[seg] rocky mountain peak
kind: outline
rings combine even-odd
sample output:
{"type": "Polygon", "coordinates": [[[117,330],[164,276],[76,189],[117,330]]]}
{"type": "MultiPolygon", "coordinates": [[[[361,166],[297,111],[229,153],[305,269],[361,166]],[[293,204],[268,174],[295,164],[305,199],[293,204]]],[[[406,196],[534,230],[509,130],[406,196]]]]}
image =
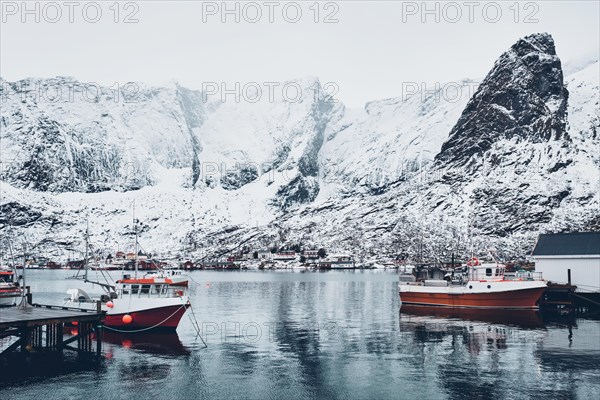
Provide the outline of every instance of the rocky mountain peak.
{"type": "Polygon", "coordinates": [[[519,39],[511,48],[511,50],[522,56],[535,52],[544,53],[551,55],[556,55],[555,47],[553,38],[549,33],[543,32],[545,33],[535,33],[519,39]]]}
{"type": "Polygon", "coordinates": [[[500,56],[467,105],[436,158],[437,162],[450,163],[466,163],[474,156],[480,156],[490,149],[495,142],[502,139],[510,139],[535,143],[568,138],[566,131],[568,90],[564,87],[561,60],[557,57],[552,36],[546,33],[531,34],[519,40],[506,52],[500,56]]]}

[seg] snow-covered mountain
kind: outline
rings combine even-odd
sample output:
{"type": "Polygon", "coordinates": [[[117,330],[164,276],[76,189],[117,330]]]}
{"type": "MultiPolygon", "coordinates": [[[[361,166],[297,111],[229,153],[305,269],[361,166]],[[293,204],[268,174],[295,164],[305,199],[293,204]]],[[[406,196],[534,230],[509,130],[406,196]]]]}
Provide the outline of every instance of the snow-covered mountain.
{"type": "Polygon", "coordinates": [[[600,229],[600,159],[599,66],[597,61],[564,78],[551,35],[537,34],[518,40],[496,63],[480,85],[467,81],[406,96],[367,103],[363,110],[348,109],[325,94],[315,77],[292,82],[302,88],[299,100],[263,96],[257,101],[225,101],[181,87],[153,88],[138,85],[116,90],[104,87],[93,97],[88,87],[70,78],[2,82],[0,224],[4,236],[25,234],[31,243],[47,242],[49,247],[78,247],[87,220],[93,238],[105,248],[126,247],[131,239],[132,203],[136,203],[136,217],[142,221],[141,244],[153,252],[195,251],[197,255],[226,253],[242,246],[299,245],[395,253],[426,253],[440,257],[472,246],[482,251],[492,245],[506,254],[524,253],[539,230],[600,229]],[[73,88],[57,100],[49,97],[55,88],[73,88]]]}

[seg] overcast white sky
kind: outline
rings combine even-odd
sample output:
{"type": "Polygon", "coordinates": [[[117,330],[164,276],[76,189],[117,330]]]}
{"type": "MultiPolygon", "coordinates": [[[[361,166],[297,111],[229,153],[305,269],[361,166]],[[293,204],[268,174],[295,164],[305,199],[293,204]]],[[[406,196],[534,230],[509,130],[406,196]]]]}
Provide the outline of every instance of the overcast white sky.
{"type": "MultiPolygon", "coordinates": [[[[316,75],[323,82],[336,82],[340,90],[337,97],[349,106],[361,107],[367,101],[401,95],[403,82],[445,82],[468,78],[480,79],[488,72],[496,58],[520,37],[535,32],[549,32],[554,36],[558,54],[564,62],[597,56],[599,51],[600,15],[599,1],[548,1],[520,2],[516,8],[513,1],[497,2],[503,15],[496,17],[496,6],[481,1],[470,10],[461,0],[448,7],[445,2],[428,2],[427,6],[433,10],[438,7],[439,23],[434,12],[422,23],[422,2],[362,1],[336,1],[334,5],[319,4],[318,24],[314,22],[313,1],[301,3],[302,15],[296,24],[284,20],[283,2],[273,8],[274,23],[269,23],[269,6],[257,1],[263,17],[256,23],[249,22],[256,14],[256,8],[240,6],[240,22],[236,23],[232,14],[222,23],[220,9],[215,16],[202,12],[221,8],[221,2],[165,1],[135,1],[133,6],[122,3],[116,24],[112,1],[101,3],[102,15],[96,24],[83,19],[83,1],[73,9],[73,23],[69,22],[68,7],[57,1],[63,15],[55,24],[48,21],[56,18],[56,9],[38,1],[40,22],[35,22],[36,2],[29,2],[28,7],[35,12],[24,16],[21,1],[3,2],[0,35],[0,76],[10,81],[31,77],[73,76],[82,81],[106,84],[140,81],[153,85],[166,85],[176,81],[187,87],[201,89],[203,82],[269,82],[316,75]],[[122,23],[123,18],[134,10],[137,23],[122,23]],[[333,12],[337,23],[323,23],[323,18],[333,12]],[[469,23],[469,13],[474,21],[469,23]]],[[[288,7],[285,18],[295,18],[295,7],[288,7]]],[[[88,7],[86,17],[91,21],[95,16],[94,7],[88,7]]]]}

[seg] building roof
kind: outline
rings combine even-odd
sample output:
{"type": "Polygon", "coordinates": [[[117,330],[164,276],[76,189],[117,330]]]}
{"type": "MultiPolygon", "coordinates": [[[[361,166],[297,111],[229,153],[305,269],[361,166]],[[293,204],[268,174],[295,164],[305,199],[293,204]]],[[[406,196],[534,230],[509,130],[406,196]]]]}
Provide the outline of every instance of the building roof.
{"type": "Polygon", "coordinates": [[[537,242],[532,252],[532,256],[546,256],[591,255],[600,255],[600,232],[576,232],[572,233],[546,234],[540,234],[537,242]]]}

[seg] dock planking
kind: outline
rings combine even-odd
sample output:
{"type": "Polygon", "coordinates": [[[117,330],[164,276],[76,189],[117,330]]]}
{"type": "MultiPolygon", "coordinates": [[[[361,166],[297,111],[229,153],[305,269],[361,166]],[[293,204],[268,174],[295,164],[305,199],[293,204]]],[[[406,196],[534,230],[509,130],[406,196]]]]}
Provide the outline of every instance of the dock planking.
{"type": "Polygon", "coordinates": [[[9,308],[0,308],[0,329],[8,328],[22,325],[29,326],[33,326],[57,323],[67,323],[75,321],[90,322],[96,321],[102,317],[103,313],[94,313],[82,311],[77,311],[65,309],[50,308],[37,305],[24,308],[15,307],[9,308]]]}

